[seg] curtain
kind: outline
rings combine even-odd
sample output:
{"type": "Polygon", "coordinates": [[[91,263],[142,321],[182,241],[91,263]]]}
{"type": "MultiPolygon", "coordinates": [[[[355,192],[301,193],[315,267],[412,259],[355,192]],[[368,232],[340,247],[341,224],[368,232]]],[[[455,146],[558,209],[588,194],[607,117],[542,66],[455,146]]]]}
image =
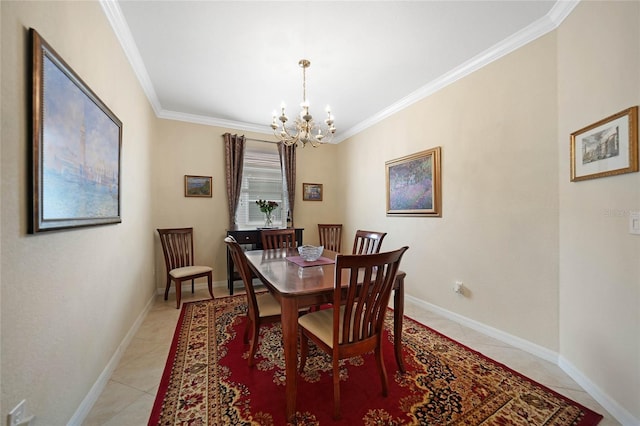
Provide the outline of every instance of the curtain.
{"type": "Polygon", "coordinates": [[[286,184],[288,201],[292,228],[294,225],[294,210],[295,198],[296,176],[296,145],[287,146],[280,142],[278,144],[278,151],[280,155],[281,162],[284,178],[286,184]]]}
{"type": "Polygon", "coordinates": [[[245,148],[245,136],[232,135],[229,133],[224,133],[225,151],[226,181],[229,215],[229,225],[231,229],[235,228],[236,222],[236,213],[240,197],[242,181],[244,152],[245,148]]]}

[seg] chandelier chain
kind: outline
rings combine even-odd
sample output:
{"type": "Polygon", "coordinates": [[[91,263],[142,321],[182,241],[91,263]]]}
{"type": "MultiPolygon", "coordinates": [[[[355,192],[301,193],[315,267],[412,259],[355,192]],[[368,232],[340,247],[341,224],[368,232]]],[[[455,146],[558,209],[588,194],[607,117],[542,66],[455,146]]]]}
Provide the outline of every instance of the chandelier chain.
{"type": "Polygon", "coordinates": [[[307,104],[306,103],[306,69],[307,67],[303,65],[303,103],[307,104]]]}

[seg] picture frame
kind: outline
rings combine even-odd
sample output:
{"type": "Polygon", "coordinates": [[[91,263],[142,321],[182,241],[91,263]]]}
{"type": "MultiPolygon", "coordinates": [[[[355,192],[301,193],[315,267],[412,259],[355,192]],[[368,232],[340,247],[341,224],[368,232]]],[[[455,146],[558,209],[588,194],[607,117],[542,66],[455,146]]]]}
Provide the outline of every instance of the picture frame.
{"type": "Polygon", "coordinates": [[[441,146],[430,149],[385,162],[386,174],[386,216],[416,216],[441,217],[441,146]]]}
{"type": "Polygon", "coordinates": [[[303,183],[303,201],[323,201],[323,184],[313,183],[303,183]]]}
{"type": "Polygon", "coordinates": [[[638,105],[619,112],[572,133],[570,137],[570,180],[573,182],[639,171],[638,154],[638,105]]]}
{"type": "Polygon", "coordinates": [[[31,210],[29,231],[33,234],[46,231],[121,223],[121,163],[122,123],[115,115],[41,36],[31,27],[31,118],[31,191],[30,198],[31,210]]]}
{"type": "Polygon", "coordinates": [[[184,191],[185,197],[212,197],[212,176],[204,176],[184,175],[184,191]]]}

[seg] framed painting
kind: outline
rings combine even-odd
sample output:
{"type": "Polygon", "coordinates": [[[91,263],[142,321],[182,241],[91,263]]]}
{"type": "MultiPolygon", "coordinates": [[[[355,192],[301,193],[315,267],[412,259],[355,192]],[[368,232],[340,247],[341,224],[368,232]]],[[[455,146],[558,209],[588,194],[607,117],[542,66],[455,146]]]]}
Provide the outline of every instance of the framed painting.
{"type": "Polygon", "coordinates": [[[639,171],[638,154],[638,106],[634,106],[590,125],[571,134],[570,140],[571,172],[570,178],[572,182],[639,171]]]}
{"type": "Polygon", "coordinates": [[[426,216],[441,217],[441,172],[440,167],[441,147],[430,149],[386,162],[386,210],[387,216],[426,216]]]}
{"type": "Polygon", "coordinates": [[[121,222],[121,157],[122,123],[42,37],[32,28],[30,32],[32,51],[32,112],[31,116],[32,146],[32,191],[30,227],[31,233],[71,228],[117,223],[121,222]]]}
{"type": "Polygon", "coordinates": [[[323,185],[315,183],[303,183],[303,201],[322,201],[323,197],[323,185]]]}
{"type": "Polygon", "coordinates": [[[212,197],[212,176],[200,176],[184,175],[184,185],[185,197],[212,197]]]}

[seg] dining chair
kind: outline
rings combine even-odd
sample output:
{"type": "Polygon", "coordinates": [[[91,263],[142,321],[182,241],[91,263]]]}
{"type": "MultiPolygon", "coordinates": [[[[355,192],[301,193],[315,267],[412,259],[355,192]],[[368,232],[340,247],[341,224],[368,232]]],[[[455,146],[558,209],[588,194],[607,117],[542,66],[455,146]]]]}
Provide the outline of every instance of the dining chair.
{"type": "Polygon", "coordinates": [[[341,249],[342,229],[342,224],[318,224],[319,238],[320,244],[326,249],[340,253],[341,249]]]}
{"type": "Polygon", "coordinates": [[[264,293],[256,294],[253,284],[253,276],[247,262],[245,254],[238,242],[233,237],[229,236],[223,239],[231,254],[234,264],[240,275],[244,285],[247,297],[247,321],[244,334],[244,343],[250,343],[248,362],[249,367],[253,367],[255,354],[258,346],[259,330],[261,325],[278,322],[281,320],[281,310],[279,302],[269,293],[264,293]]]}
{"type": "Polygon", "coordinates": [[[355,236],[353,247],[352,254],[371,254],[380,252],[382,242],[387,233],[361,230],[357,230],[355,236]]]}
{"type": "Polygon", "coordinates": [[[263,249],[275,249],[282,248],[297,247],[298,243],[296,240],[295,229],[289,228],[283,229],[266,229],[261,230],[261,238],[263,249]]]}
{"type": "Polygon", "coordinates": [[[208,290],[212,299],[214,298],[212,288],[212,268],[208,266],[204,266],[194,265],[193,228],[176,228],[156,229],[159,234],[163,252],[167,276],[164,300],[167,300],[171,282],[174,281],[176,286],[176,297],[177,309],[180,309],[181,297],[181,289],[183,281],[191,280],[192,286],[192,294],[194,291],[194,279],[202,277],[207,277],[208,290]]]}
{"type": "Polygon", "coordinates": [[[304,372],[310,339],[320,348],[332,356],[332,366],[334,405],[334,419],[340,418],[340,360],[374,351],[382,384],[382,392],[385,398],[388,394],[388,381],[382,351],[384,321],[390,295],[402,256],[408,248],[406,246],[394,251],[374,254],[358,255],[337,255],[335,262],[335,276],[332,308],[315,311],[299,317],[298,322],[300,333],[300,373],[304,372]],[[342,292],[346,285],[346,295],[342,292]]]}

